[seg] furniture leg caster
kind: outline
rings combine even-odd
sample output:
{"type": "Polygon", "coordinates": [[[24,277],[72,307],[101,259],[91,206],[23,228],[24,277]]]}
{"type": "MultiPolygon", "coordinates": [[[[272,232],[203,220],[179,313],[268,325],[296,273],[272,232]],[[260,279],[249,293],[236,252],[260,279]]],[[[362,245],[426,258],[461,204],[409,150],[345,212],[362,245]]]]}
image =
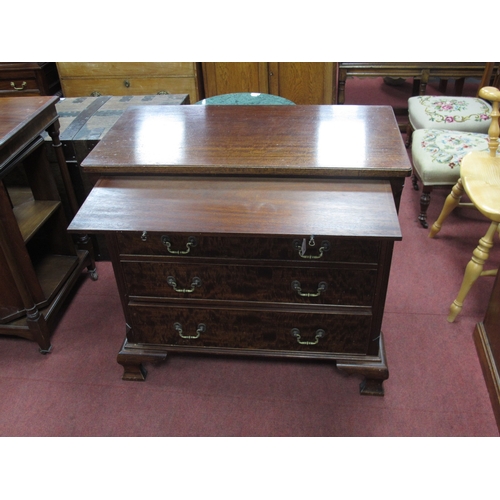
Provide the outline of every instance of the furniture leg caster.
{"type": "Polygon", "coordinates": [[[96,268],[95,268],[91,270],[88,270],[88,272],[92,281],[97,281],[98,279],[98,272],[96,268]]]}
{"type": "Polygon", "coordinates": [[[418,218],[419,221],[422,227],[426,229],[428,228],[428,224],[425,216],[421,214],[420,214],[418,218]]]}

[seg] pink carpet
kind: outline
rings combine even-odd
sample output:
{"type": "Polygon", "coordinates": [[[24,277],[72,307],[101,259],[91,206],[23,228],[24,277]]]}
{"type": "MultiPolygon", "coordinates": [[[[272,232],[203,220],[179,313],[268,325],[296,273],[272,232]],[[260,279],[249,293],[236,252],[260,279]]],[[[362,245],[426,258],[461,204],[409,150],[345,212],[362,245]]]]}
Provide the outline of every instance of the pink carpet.
{"type": "MultiPolygon", "coordinates": [[[[149,374],[146,383],[121,381],[122,369],[115,361],[125,333],[120,303],[110,263],[98,262],[99,279],[96,283],[85,277],[69,304],[52,338],[53,353],[42,356],[34,343],[15,338],[0,338],[0,436],[499,436],[498,431],[472,338],[474,325],[483,318],[493,283],[492,278],[482,278],[475,286],[467,299],[462,313],[453,325],[446,321],[448,308],[460,286],[464,268],[487,224],[477,213],[463,209],[451,215],[438,238],[432,241],[417,220],[420,193],[413,191],[409,178],[403,193],[400,214],[404,241],[396,243],[383,325],[390,376],[384,384],[386,393],[384,398],[360,396],[358,392],[360,377],[341,374],[331,363],[284,360],[222,358],[205,356],[171,355],[164,364],[147,365],[149,374]]],[[[434,221],[447,194],[447,190],[434,192],[428,214],[429,222],[434,221]]],[[[498,247],[492,250],[491,267],[500,265],[498,247]]]]}

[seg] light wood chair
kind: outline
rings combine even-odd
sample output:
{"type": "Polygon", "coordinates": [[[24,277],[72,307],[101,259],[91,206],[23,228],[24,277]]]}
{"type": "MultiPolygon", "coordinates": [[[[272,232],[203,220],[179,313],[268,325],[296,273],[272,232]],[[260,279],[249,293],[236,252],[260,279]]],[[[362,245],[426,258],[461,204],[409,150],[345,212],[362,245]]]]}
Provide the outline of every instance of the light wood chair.
{"type": "Polygon", "coordinates": [[[500,90],[493,87],[486,87],[480,90],[480,96],[492,102],[491,124],[488,131],[489,141],[489,152],[472,151],[463,158],[460,171],[460,177],[445,201],[441,214],[433,225],[430,232],[429,237],[434,238],[441,229],[444,221],[448,216],[460,203],[462,195],[466,193],[472,204],[476,208],[486,217],[492,221],[485,235],[480,240],[466,268],[461,287],[456,298],[450,307],[448,321],[453,322],[462,309],[465,298],[479,276],[493,276],[497,274],[497,270],[482,270],[489,256],[489,252],[493,245],[493,237],[499,229],[500,219],[500,158],[497,154],[500,130],[499,123],[500,111],[499,113],[500,90]]]}

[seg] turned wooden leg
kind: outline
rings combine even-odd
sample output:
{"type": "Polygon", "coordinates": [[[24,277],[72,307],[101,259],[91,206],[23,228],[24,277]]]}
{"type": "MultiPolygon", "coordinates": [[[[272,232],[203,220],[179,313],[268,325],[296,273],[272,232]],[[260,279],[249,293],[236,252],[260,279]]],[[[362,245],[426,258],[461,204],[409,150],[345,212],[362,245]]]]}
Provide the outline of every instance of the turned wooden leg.
{"type": "Polygon", "coordinates": [[[44,317],[40,313],[35,305],[32,309],[27,311],[26,319],[27,325],[34,339],[38,344],[40,349],[40,353],[45,354],[50,353],[52,348],[50,340],[50,331],[44,317]]]}
{"type": "Polygon", "coordinates": [[[418,180],[417,176],[413,173],[411,180],[412,180],[412,185],[414,190],[417,191],[419,190],[418,180]]]}
{"type": "Polygon", "coordinates": [[[423,227],[426,228],[428,227],[427,218],[427,210],[430,203],[431,197],[430,195],[432,191],[432,186],[423,186],[423,190],[420,199],[420,213],[418,219],[423,227]]]}
{"type": "MultiPolygon", "coordinates": [[[[52,146],[54,149],[56,157],[70,207],[73,217],[78,212],[79,208],[75,193],[64,154],[62,150],[62,143],[60,139],[59,123],[57,122],[48,128],[48,132],[52,140],[52,146]]],[[[95,258],[92,244],[88,235],[78,235],[78,246],[88,251],[91,258],[91,263],[87,268],[90,275],[93,280],[97,280],[98,275],[95,264],[95,258]]]]}
{"type": "Polygon", "coordinates": [[[444,221],[453,210],[459,205],[461,198],[464,193],[464,188],[463,188],[461,179],[459,179],[446,199],[441,212],[438,218],[432,226],[429,235],[430,238],[433,238],[440,230],[444,221]]]}
{"type": "Polygon", "coordinates": [[[92,280],[95,281],[98,279],[98,272],[96,267],[94,251],[93,245],[89,236],[88,235],[78,234],[77,237],[77,247],[88,251],[89,255],[89,263],[87,267],[87,270],[92,280]]]}
{"type": "Polygon", "coordinates": [[[405,146],[407,147],[407,148],[411,146],[412,140],[412,135],[414,130],[411,124],[408,122],[406,129],[407,138],[405,146]]]}
{"type": "Polygon", "coordinates": [[[447,319],[449,322],[453,322],[462,309],[463,303],[473,284],[481,274],[485,263],[489,256],[489,252],[493,245],[493,237],[498,228],[498,222],[492,222],[485,236],[481,238],[478,245],[474,251],[471,259],[467,265],[461,287],[457,296],[457,297],[450,307],[450,311],[447,319]]]}
{"type": "Polygon", "coordinates": [[[345,102],[345,80],[339,80],[339,95],[338,104],[344,104],[345,102]]]}

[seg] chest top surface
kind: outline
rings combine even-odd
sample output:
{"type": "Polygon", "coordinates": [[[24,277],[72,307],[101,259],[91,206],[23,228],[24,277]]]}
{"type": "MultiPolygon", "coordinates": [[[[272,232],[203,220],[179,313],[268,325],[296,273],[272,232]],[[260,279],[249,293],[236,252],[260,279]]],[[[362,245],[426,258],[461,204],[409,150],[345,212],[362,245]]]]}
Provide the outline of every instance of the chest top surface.
{"type": "Polygon", "coordinates": [[[163,106],[129,107],[82,164],[83,169],[90,173],[114,175],[142,174],[192,174],[209,175],[215,174],[290,175],[321,177],[342,176],[391,178],[410,176],[411,167],[392,108],[388,106],[337,106],[333,105],[275,106],[227,106],[189,106],[167,107],[163,106]]]}

